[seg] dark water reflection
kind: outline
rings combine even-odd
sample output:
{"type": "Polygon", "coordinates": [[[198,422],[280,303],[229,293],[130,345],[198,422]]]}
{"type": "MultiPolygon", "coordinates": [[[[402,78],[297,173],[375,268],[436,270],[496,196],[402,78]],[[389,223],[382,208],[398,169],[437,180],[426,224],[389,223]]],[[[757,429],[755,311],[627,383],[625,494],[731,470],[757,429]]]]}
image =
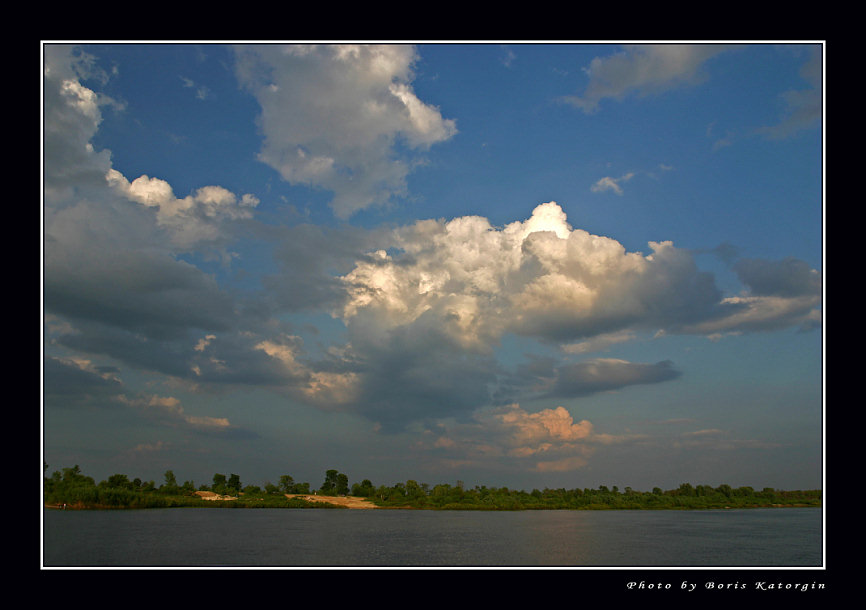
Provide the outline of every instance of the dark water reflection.
{"type": "Polygon", "coordinates": [[[822,565],[822,509],[768,509],[697,511],[525,511],[511,512],[445,511],[184,508],[125,511],[45,511],[43,526],[43,566],[141,567],[228,566],[453,566],[457,567],[534,566],[771,566],[788,567],[822,565]]]}

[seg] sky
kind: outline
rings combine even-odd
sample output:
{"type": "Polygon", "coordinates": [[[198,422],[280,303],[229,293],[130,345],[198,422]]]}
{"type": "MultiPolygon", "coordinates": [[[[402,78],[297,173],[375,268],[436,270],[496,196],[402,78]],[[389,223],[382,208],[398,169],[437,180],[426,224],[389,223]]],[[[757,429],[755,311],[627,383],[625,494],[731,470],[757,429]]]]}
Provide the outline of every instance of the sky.
{"type": "Polygon", "coordinates": [[[197,486],[211,483],[214,473],[239,474],[243,485],[277,482],[284,473],[318,488],[328,469],[388,486],[409,480],[518,489],[624,487],[673,489],[682,483],[818,490],[823,484],[823,43],[659,43],[346,41],[121,43],[42,42],[42,71],[42,460],[50,472],[75,465],[98,482],[118,473],[162,484],[166,470],[197,486]]]}

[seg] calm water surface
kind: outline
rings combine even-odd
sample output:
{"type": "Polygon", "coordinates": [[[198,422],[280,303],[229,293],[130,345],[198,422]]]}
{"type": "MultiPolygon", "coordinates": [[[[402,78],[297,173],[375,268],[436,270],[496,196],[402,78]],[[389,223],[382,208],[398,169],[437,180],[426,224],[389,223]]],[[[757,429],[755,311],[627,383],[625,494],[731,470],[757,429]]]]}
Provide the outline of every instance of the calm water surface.
{"type": "Polygon", "coordinates": [[[805,567],[822,565],[822,510],[818,508],[687,511],[593,511],[552,510],[507,512],[461,511],[266,509],[179,508],[165,509],[103,511],[43,511],[43,565],[107,567],[320,566],[463,566],[742,566],[805,567]]]}

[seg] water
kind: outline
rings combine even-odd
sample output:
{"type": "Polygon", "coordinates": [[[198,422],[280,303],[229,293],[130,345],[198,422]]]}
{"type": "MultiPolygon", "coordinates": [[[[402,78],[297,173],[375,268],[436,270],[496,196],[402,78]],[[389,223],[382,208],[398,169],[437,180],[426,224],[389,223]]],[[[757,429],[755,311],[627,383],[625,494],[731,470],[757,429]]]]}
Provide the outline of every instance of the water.
{"type": "Polygon", "coordinates": [[[554,510],[506,512],[462,511],[265,509],[180,508],[106,511],[43,511],[43,566],[136,567],[302,567],[371,567],[624,566],[805,567],[822,565],[822,513],[820,508],[689,511],[590,511],[554,510]]]}

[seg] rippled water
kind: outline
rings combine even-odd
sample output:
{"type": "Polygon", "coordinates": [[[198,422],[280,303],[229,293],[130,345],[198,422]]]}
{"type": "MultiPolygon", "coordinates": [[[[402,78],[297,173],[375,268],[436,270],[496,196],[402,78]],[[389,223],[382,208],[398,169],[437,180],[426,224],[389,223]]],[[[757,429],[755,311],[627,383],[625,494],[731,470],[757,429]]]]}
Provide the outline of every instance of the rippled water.
{"type": "Polygon", "coordinates": [[[555,510],[505,512],[471,511],[263,509],[179,508],[105,511],[43,511],[43,565],[109,567],[324,566],[429,566],[634,566],[806,567],[822,565],[822,510],[810,508],[691,511],[589,511],[555,510]]]}

